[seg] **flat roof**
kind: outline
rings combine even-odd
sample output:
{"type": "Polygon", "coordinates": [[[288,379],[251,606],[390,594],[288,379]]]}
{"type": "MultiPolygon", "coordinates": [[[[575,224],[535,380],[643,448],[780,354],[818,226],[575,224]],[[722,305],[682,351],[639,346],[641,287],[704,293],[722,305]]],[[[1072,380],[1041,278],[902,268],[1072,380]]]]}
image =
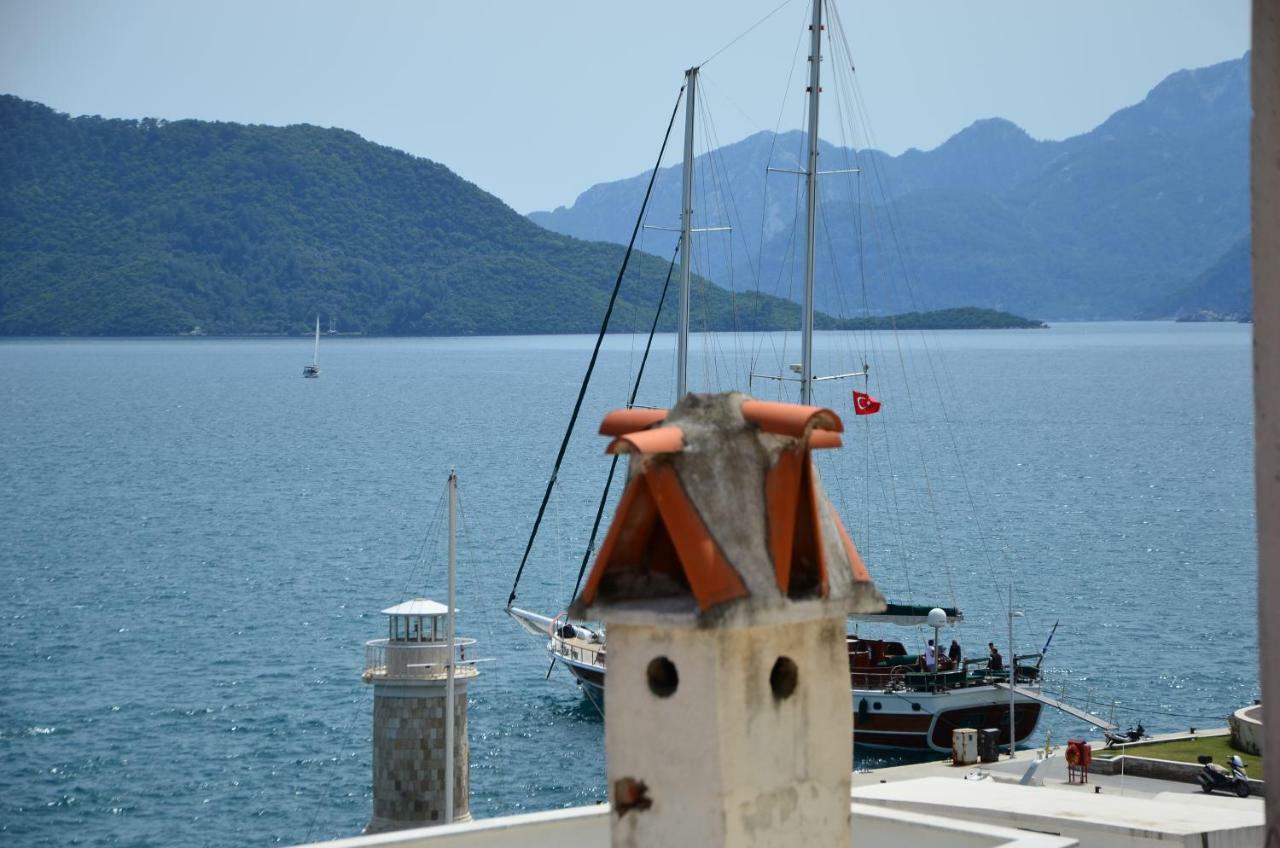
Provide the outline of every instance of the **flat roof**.
{"type": "MultiPolygon", "coordinates": [[[[425,598],[415,598],[382,610],[382,614],[401,616],[438,616],[447,614],[448,610],[447,605],[425,598]]],[[[456,607],[454,613],[459,612],[456,607]]]]}
{"type": "Polygon", "coordinates": [[[931,777],[854,788],[853,800],[905,810],[985,821],[995,824],[1069,833],[1074,829],[1124,832],[1150,839],[1184,842],[1189,835],[1256,828],[1261,837],[1265,823],[1262,805],[1244,803],[1231,813],[1218,806],[1187,804],[1115,794],[1103,794],[1003,783],[992,780],[976,781],[942,777],[931,777]]]}

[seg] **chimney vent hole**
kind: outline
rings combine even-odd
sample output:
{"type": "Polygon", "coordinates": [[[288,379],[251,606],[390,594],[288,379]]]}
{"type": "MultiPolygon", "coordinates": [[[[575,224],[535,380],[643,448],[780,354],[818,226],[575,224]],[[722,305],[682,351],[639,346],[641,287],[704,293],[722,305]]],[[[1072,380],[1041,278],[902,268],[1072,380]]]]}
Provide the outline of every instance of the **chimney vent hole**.
{"type": "Polygon", "coordinates": [[[676,667],[667,657],[663,656],[651,660],[647,667],[647,679],[649,688],[653,694],[660,698],[670,697],[678,689],[679,679],[676,667]]]}
{"type": "Polygon", "coordinates": [[[776,699],[783,700],[791,696],[795,691],[798,681],[798,668],[795,662],[786,656],[778,658],[774,664],[769,677],[770,687],[776,699]]]}

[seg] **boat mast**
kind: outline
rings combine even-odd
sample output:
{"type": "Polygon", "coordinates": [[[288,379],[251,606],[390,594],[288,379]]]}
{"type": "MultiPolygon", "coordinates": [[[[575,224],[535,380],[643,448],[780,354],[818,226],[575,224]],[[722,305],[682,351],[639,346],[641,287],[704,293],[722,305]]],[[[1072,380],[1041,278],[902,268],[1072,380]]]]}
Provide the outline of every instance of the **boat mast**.
{"type": "Polygon", "coordinates": [[[448,576],[446,626],[447,660],[445,711],[445,824],[452,823],[454,810],[454,749],[455,649],[456,540],[457,486],[457,474],[451,469],[448,480],[448,576]]]}
{"type": "Polygon", "coordinates": [[[699,68],[695,67],[686,71],[685,125],[680,242],[681,273],[678,323],[676,401],[681,400],[687,392],[688,348],[692,259],[691,241],[692,237],[692,216],[695,98],[699,68]]]}
{"type": "Polygon", "coordinates": [[[315,330],[315,335],[313,355],[313,366],[318,366],[318,345],[320,333],[320,320],[317,312],[315,330]]]}
{"type": "Polygon", "coordinates": [[[808,116],[808,159],[805,173],[807,192],[805,258],[805,282],[803,308],[801,387],[801,404],[810,404],[813,378],[813,355],[812,346],[814,307],[815,228],[818,186],[817,175],[822,12],[823,0],[813,0],[813,11],[811,33],[808,116]]]}

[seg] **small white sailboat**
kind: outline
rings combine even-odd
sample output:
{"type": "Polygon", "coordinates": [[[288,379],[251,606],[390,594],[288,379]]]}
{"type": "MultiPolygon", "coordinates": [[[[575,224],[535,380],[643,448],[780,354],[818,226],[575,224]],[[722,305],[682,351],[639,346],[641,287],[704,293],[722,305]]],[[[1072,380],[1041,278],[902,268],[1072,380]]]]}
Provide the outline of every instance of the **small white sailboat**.
{"type": "Polygon", "coordinates": [[[315,328],[315,335],[312,364],[304,366],[303,373],[304,378],[318,378],[320,375],[320,370],[318,364],[318,349],[320,334],[320,321],[319,316],[317,313],[315,328]]]}

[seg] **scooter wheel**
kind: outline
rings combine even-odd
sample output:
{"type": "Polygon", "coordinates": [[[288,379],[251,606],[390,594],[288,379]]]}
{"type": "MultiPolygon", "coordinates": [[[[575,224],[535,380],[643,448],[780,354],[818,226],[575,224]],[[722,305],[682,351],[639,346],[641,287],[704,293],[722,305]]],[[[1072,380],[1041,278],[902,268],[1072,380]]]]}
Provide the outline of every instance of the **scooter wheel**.
{"type": "Polygon", "coordinates": [[[1202,790],[1205,794],[1209,794],[1212,792],[1212,788],[1210,784],[1205,781],[1201,781],[1201,786],[1202,790]]]}
{"type": "Polygon", "coordinates": [[[1240,798],[1248,797],[1250,793],[1250,788],[1245,782],[1239,782],[1235,788],[1236,793],[1240,798]]]}

